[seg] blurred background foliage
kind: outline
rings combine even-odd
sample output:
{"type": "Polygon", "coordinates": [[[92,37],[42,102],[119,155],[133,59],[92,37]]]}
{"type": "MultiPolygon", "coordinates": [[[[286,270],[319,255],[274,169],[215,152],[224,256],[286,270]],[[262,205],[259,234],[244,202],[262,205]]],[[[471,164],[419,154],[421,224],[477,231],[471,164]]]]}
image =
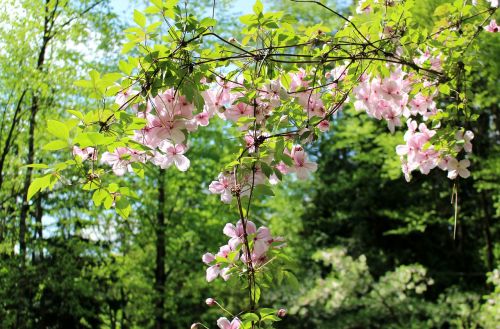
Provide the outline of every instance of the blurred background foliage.
{"type": "MultiPolygon", "coordinates": [[[[204,298],[214,297],[230,309],[240,303],[242,291],[221,282],[206,283],[201,255],[223,243],[222,226],[237,219],[206,189],[232,151],[222,124],[212,124],[198,133],[190,142],[191,169],[184,173],[172,170],[161,173],[155,169],[146,171],[144,180],[134,176],[126,177],[140,197],[127,221],[92,205],[89,193],[70,186],[57,186],[55,191],[41,193],[29,204],[23,201],[33,170],[22,166],[34,162],[50,162],[55,155],[40,150],[47,138],[41,133],[47,119],[67,117],[68,108],[83,111],[89,106],[83,93],[72,85],[92,68],[103,72],[115,70],[126,20],[116,14],[117,2],[80,0],[76,1],[4,0],[0,6],[0,148],[2,165],[0,175],[0,328],[159,328],[187,328],[195,320],[214,324],[218,313],[204,304],[204,298]],[[47,23],[44,17],[53,12],[52,38],[44,38],[47,23]]],[[[500,42],[497,34],[480,35],[475,50],[476,70],[468,76],[468,91],[471,105],[479,116],[478,124],[469,128],[475,132],[472,178],[459,182],[459,213],[456,239],[453,235],[452,183],[440,172],[426,177],[417,176],[410,184],[403,180],[394,148],[402,139],[402,133],[388,134],[384,125],[354,111],[348,104],[334,120],[333,126],[310,151],[317,159],[320,167],[313,180],[304,183],[290,180],[275,188],[276,196],[258,204],[253,220],[288,239],[287,253],[296,260],[297,283],[273,290],[263,297],[265,303],[288,308],[288,315],[279,328],[497,328],[500,321],[500,244],[500,114],[498,94],[500,42]]],[[[307,24],[321,23],[335,30],[342,23],[317,6],[278,0],[264,2],[266,8],[287,11],[307,24]]],[[[238,8],[230,1],[217,1],[218,32],[239,37],[238,8]]],[[[429,0],[414,5],[414,17],[422,27],[431,27],[433,10],[441,1],[429,0]]],[[[213,1],[188,2],[189,9],[210,17],[213,1]]],[[[355,8],[351,3],[330,0],[321,2],[348,15],[355,8]]],[[[130,8],[144,6],[142,1],[126,2],[130,8]]]]}

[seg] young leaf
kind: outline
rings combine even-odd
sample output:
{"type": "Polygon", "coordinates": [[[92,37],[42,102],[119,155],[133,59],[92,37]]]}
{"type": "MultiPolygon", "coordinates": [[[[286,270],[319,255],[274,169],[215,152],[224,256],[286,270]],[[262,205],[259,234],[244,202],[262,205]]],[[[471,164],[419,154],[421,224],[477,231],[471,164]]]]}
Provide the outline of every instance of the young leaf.
{"type": "Polygon", "coordinates": [[[29,187],[28,186],[27,201],[28,201],[37,193],[41,190],[45,189],[45,188],[49,187],[50,183],[51,183],[50,179],[52,175],[53,174],[50,174],[34,179],[31,183],[29,187]]]}
{"type": "Polygon", "coordinates": [[[42,147],[44,150],[48,150],[50,151],[62,149],[68,147],[68,143],[66,141],[60,140],[57,140],[50,142],[42,147]]]}
{"type": "Polygon", "coordinates": [[[140,12],[141,11],[135,10],[134,11],[133,18],[135,23],[139,25],[140,27],[144,28],[146,24],[146,19],[145,15],[140,12]]]}
{"type": "Polygon", "coordinates": [[[61,122],[54,120],[48,120],[47,123],[47,128],[48,132],[54,136],[59,138],[65,140],[69,139],[69,131],[65,124],[61,122]]]}

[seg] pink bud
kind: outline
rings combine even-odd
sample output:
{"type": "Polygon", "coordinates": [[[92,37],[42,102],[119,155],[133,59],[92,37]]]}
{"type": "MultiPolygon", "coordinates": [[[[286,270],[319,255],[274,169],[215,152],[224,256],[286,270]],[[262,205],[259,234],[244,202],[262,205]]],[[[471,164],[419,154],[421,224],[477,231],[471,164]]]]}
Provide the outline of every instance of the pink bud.
{"type": "Polygon", "coordinates": [[[210,263],[215,260],[215,256],[213,254],[209,253],[205,253],[202,257],[202,261],[206,264],[208,265],[210,263]]]}
{"type": "Polygon", "coordinates": [[[285,317],[287,313],[286,309],[282,308],[277,311],[277,315],[279,318],[283,318],[285,317]]]}
{"type": "Polygon", "coordinates": [[[214,306],[216,303],[215,299],[211,298],[207,298],[206,301],[205,301],[208,306],[214,306]]]}

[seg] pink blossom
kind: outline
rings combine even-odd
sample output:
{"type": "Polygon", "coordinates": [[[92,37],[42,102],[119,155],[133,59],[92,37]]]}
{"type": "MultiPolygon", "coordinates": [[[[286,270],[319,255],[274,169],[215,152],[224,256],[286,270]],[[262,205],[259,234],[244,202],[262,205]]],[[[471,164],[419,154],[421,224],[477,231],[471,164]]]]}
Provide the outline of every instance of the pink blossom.
{"type": "Polygon", "coordinates": [[[183,154],[187,151],[187,145],[181,144],[173,145],[167,141],[163,141],[158,147],[163,153],[156,152],[152,162],[164,169],[170,167],[173,163],[181,171],[185,171],[189,169],[190,163],[189,159],[183,154]]]}
{"type": "MultiPolygon", "coordinates": [[[[243,224],[241,220],[239,220],[236,225],[236,226],[230,223],[226,224],[222,232],[227,236],[231,238],[227,244],[234,250],[243,242],[244,232],[243,224]]],[[[246,232],[248,235],[256,233],[256,226],[252,221],[246,220],[246,232]]]]}
{"type": "Polygon", "coordinates": [[[324,117],[326,113],[326,109],[325,108],[320,94],[309,92],[303,92],[298,94],[298,101],[301,106],[304,107],[304,111],[308,114],[308,117],[313,117],[315,116],[320,117],[324,117]]]}
{"type": "Polygon", "coordinates": [[[196,123],[200,126],[208,126],[209,122],[210,114],[206,111],[202,111],[204,112],[199,113],[196,115],[195,116],[196,123]]]}
{"type": "Polygon", "coordinates": [[[215,90],[211,89],[202,92],[202,96],[204,100],[204,110],[212,116],[216,113],[220,116],[220,109],[223,108],[223,104],[220,97],[219,96],[215,90]]]}
{"type": "Polygon", "coordinates": [[[272,109],[273,108],[278,107],[281,103],[280,90],[281,92],[281,84],[279,80],[271,80],[269,83],[264,86],[264,93],[262,93],[261,97],[268,102],[272,109]]]}
{"type": "Polygon", "coordinates": [[[125,89],[117,94],[115,101],[120,107],[122,107],[129,102],[129,100],[139,94],[139,91],[133,90],[130,86],[130,88],[125,89]]]}
{"type": "Polygon", "coordinates": [[[361,14],[368,14],[372,12],[373,10],[373,9],[370,4],[367,5],[363,4],[367,1],[365,0],[360,0],[358,1],[358,5],[356,8],[356,13],[361,14]]]}
{"type": "Polygon", "coordinates": [[[215,265],[208,267],[206,271],[206,278],[207,282],[211,282],[217,278],[221,273],[221,264],[215,264],[215,265]]]}
{"type": "Polygon", "coordinates": [[[232,199],[231,186],[232,188],[233,182],[232,184],[233,179],[221,173],[220,173],[217,180],[212,182],[209,186],[209,191],[212,193],[217,194],[221,194],[221,200],[225,203],[230,203],[232,199]]]}
{"type": "Polygon", "coordinates": [[[318,127],[318,128],[321,132],[325,132],[329,130],[330,126],[330,122],[329,121],[325,119],[325,120],[320,121],[320,122],[317,127],[318,127]]]}
{"type": "Polygon", "coordinates": [[[288,174],[290,169],[283,161],[280,161],[280,163],[274,167],[277,167],[275,168],[279,170],[281,174],[288,174]]]}
{"type": "Polygon", "coordinates": [[[241,75],[238,79],[237,83],[223,79],[219,77],[216,78],[216,85],[217,83],[218,87],[216,90],[216,97],[219,103],[222,104],[229,104],[233,102],[234,97],[231,93],[231,90],[243,83],[243,78],[241,75]]]}
{"type": "Polygon", "coordinates": [[[402,157],[402,170],[405,175],[405,178],[408,182],[411,178],[411,171],[419,169],[422,174],[427,174],[438,165],[441,156],[439,152],[435,151],[433,146],[429,145],[426,147],[432,137],[437,131],[428,129],[424,123],[421,123],[418,127],[418,133],[416,130],[416,122],[410,119],[407,122],[408,130],[405,136],[406,145],[398,145],[396,148],[396,153],[402,157]]]}
{"type": "Polygon", "coordinates": [[[248,134],[244,136],[245,146],[249,153],[251,153],[255,152],[255,148],[254,143],[255,143],[254,138],[251,132],[248,132],[248,134]]]}
{"type": "Polygon", "coordinates": [[[454,179],[458,176],[462,177],[463,178],[467,178],[471,175],[470,174],[469,170],[467,169],[470,165],[470,161],[468,159],[464,159],[460,161],[454,158],[452,158],[448,161],[447,165],[448,173],[448,178],[453,179],[454,179]]]}
{"type": "Polygon", "coordinates": [[[205,253],[202,257],[202,261],[206,264],[208,265],[215,260],[215,256],[211,253],[205,253]]]}
{"type": "Polygon", "coordinates": [[[80,157],[82,161],[84,161],[90,158],[91,160],[95,161],[97,158],[97,153],[94,148],[90,147],[87,147],[82,149],[75,145],[74,147],[73,145],[73,154],[74,156],[78,156],[80,157]]]}
{"type": "Polygon", "coordinates": [[[238,121],[239,118],[244,117],[248,117],[253,116],[253,106],[240,102],[232,106],[225,111],[224,114],[226,118],[232,121],[238,121]]]}
{"type": "Polygon", "coordinates": [[[105,152],[102,154],[101,161],[108,164],[112,166],[112,169],[116,176],[120,176],[124,175],[127,171],[132,172],[132,168],[130,167],[130,163],[133,162],[131,158],[131,154],[128,148],[122,147],[117,147],[113,153],[105,152]]]}
{"type": "Polygon", "coordinates": [[[152,147],[156,147],[163,141],[168,139],[169,140],[176,143],[181,143],[185,140],[185,136],[182,131],[185,127],[183,120],[176,119],[175,120],[173,116],[169,117],[167,113],[159,112],[162,116],[147,115],[147,125],[143,132],[147,135],[146,140],[148,140],[148,145],[152,147]]]}
{"type": "Polygon", "coordinates": [[[308,87],[308,83],[306,80],[306,73],[304,69],[300,68],[299,72],[290,74],[291,79],[290,86],[290,91],[294,92],[300,89],[306,88],[308,87]]]}
{"type": "MultiPolygon", "coordinates": [[[[457,140],[463,142],[463,146],[464,150],[468,153],[472,153],[472,146],[473,148],[471,141],[474,137],[474,133],[473,132],[468,130],[464,132],[463,130],[458,130],[455,136],[457,140]]],[[[457,147],[457,151],[461,151],[461,147],[457,147]]]]}
{"type": "Polygon", "coordinates": [[[253,253],[255,253],[256,257],[260,257],[266,253],[269,247],[269,241],[272,241],[272,237],[270,233],[270,230],[266,227],[260,227],[257,231],[255,236],[253,239],[254,244],[253,245],[253,253]]]}
{"type": "Polygon", "coordinates": [[[496,33],[499,32],[499,28],[497,24],[495,19],[492,19],[489,24],[488,26],[484,27],[485,30],[492,33],[496,33]]]}
{"type": "Polygon", "coordinates": [[[328,80],[330,78],[334,81],[340,81],[344,80],[347,74],[347,68],[345,65],[341,65],[339,66],[338,66],[333,69],[325,74],[325,76],[328,80]]]}
{"type": "Polygon", "coordinates": [[[239,329],[242,324],[240,320],[236,317],[230,322],[227,318],[223,317],[222,317],[217,320],[217,324],[220,329],[239,329]]]}
{"type": "Polygon", "coordinates": [[[292,148],[291,156],[293,160],[294,164],[293,168],[293,172],[296,172],[297,178],[303,180],[308,178],[309,174],[317,170],[317,164],[313,162],[308,161],[307,156],[305,152],[301,146],[297,145],[292,148]]]}
{"type": "Polygon", "coordinates": [[[491,4],[491,7],[496,8],[497,8],[499,3],[498,0],[485,0],[491,4]]]}

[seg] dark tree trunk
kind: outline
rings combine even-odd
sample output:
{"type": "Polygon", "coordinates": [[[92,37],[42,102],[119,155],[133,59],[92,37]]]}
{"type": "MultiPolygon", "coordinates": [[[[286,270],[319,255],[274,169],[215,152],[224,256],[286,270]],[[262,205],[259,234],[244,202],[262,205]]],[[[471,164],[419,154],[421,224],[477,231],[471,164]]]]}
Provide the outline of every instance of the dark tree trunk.
{"type": "MultiPolygon", "coordinates": [[[[0,190],[1,190],[3,183],[4,174],[3,170],[5,162],[11,146],[13,134],[15,129],[19,122],[19,118],[24,98],[27,92],[26,88],[22,93],[17,103],[16,107],[9,131],[3,147],[2,153],[0,157],[0,190]]],[[[0,207],[1,210],[1,204],[0,207]]]]}
{"type": "Polygon", "coordinates": [[[486,254],[487,266],[489,271],[493,271],[494,267],[494,260],[493,245],[491,236],[490,221],[491,214],[485,191],[481,191],[481,197],[483,205],[483,230],[485,238],[486,244],[486,254]]]}
{"type": "MultiPolygon", "coordinates": [[[[19,241],[21,262],[20,285],[20,301],[17,314],[16,328],[27,328],[25,312],[30,299],[27,287],[27,277],[24,269],[25,265],[26,251],[27,218],[30,206],[27,200],[28,191],[32,176],[33,169],[29,167],[26,172],[22,192],[22,203],[19,221],[19,241]]],[[[42,41],[38,57],[36,69],[41,72],[45,61],[45,57],[48,44],[51,39],[50,33],[54,25],[55,13],[57,9],[57,3],[54,7],[51,13],[49,13],[49,4],[50,0],[46,0],[45,4],[43,34],[42,41]]],[[[38,112],[40,99],[37,94],[37,91],[33,91],[31,102],[29,124],[28,151],[26,164],[30,164],[34,162],[35,156],[35,147],[34,149],[35,138],[36,116],[38,112]]]]}
{"type": "Polygon", "coordinates": [[[155,278],[155,291],[156,295],[155,306],[155,329],[164,329],[166,322],[164,316],[165,292],[166,275],[165,270],[166,247],[165,228],[165,216],[164,212],[165,208],[165,186],[164,188],[165,181],[164,176],[165,178],[164,170],[160,169],[158,179],[158,197],[157,220],[155,231],[156,235],[156,255],[155,278]]]}

